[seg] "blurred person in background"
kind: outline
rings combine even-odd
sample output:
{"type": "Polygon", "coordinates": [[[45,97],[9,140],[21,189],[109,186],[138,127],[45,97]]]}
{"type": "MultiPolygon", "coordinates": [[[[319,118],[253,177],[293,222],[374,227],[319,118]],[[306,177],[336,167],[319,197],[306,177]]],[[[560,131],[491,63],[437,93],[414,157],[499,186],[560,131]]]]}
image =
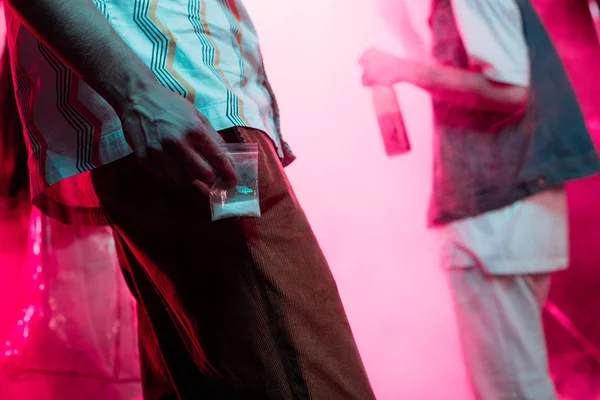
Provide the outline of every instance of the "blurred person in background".
{"type": "Polygon", "coordinates": [[[430,225],[437,228],[442,238],[442,263],[447,269],[465,361],[477,400],[554,400],[557,396],[549,372],[541,315],[550,285],[550,274],[568,267],[568,222],[564,183],[598,173],[600,164],[582,114],[559,57],[538,15],[528,0],[433,0],[430,22],[433,42],[433,62],[399,58],[376,49],[367,50],[360,61],[364,69],[363,84],[370,86],[390,86],[403,81],[427,90],[432,96],[435,122],[434,153],[434,181],[429,216],[430,225]]]}

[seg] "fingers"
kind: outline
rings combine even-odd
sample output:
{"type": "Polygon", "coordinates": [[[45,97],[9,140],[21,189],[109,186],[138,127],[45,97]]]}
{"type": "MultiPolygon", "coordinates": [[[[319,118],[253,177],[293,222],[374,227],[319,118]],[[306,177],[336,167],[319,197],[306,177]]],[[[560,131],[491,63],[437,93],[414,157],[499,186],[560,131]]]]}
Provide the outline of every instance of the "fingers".
{"type": "Polygon", "coordinates": [[[175,159],[168,154],[169,153],[164,153],[162,159],[162,165],[164,169],[170,178],[177,183],[181,185],[187,185],[193,183],[196,178],[194,176],[188,169],[175,159]]]}
{"type": "MultiPolygon", "coordinates": [[[[201,154],[204,159],[212,168],[217,177],[226,184],[233,186],[237,185],[237,175],[233,164],[228,155],[221,145],[223,143],[222,139],[214,140],[210,134],[198,130],[189,134],[188,139],[195,150],[201,154]]],[[[188,155],[193,168],[199,165],[197,159],[194,155],[199,156],[197,153],[188,155]]],[[[205,130],[215,130],[210,127],[205,130]]],[[[218,136],[218,133],[213,133],[218,136]]]]}
{"type": "Polygon", "coordinates": [[[217,178],[217,174],[215,170],[203,157],[185,137],[181,137],[176,141],[163,142],[164,152],[162,156],[162,164],[164,169],[173,180],[181,184],[188,184],[196,180],[212,185],[217,178]]]}
{"type": "Polygon", "coordinates": [[[183,161],[186,169],[193,178],[198,180],[209,185],[213,185],[217,179],[217,174],[211,165],[201,156],[192,148],[190,147],[186,153],[184,153],[184,157],[183,161]]]}
{"type": "Polygon", "coordinates": [[[147,153],[137,155],[137,159],[140,164],[146,169],[158,178],[162,180],[168,180],[169,176],[164,168],[162,160],[162,153],[157,150],[149,149],[147,153]]]}
{"type": "Polygon", "coordinates": [[[359,62],[363,69],[362,82],[362,86],[372,86],[377,82],[373,77],[374,75],[372,71],[374,65],[372,60],[373,58],[373,54],[375,50],[371,48],[364,53],[359,62]]]}
{"type": "Polygon", "coordinates": [[[364,66],[367,64],[372,55],[373,52],[377,50],[373,47],[370,47],[364,52],[359,60],[359,65],[364,66]]]}
{"type": "Polygon", "coordinates": [[[192,183],[196,180],[212,185],[216,181],[217,176],[213,168],[199,155],[189,146],[186,150],[183,146],[178,152],[175,148],[171,148],[169,152],[164,151],[138,161],[148,170],[159,179],[164,180],[171,180],[180,185],[187,185],[192,183]]]}
{"type": "Polygon", "coordinates": [[[364,67],[366,62],[366,53],[363,53],[363,54],[360,58],[358,62],[358,64],[362,67],[364,67]]]}

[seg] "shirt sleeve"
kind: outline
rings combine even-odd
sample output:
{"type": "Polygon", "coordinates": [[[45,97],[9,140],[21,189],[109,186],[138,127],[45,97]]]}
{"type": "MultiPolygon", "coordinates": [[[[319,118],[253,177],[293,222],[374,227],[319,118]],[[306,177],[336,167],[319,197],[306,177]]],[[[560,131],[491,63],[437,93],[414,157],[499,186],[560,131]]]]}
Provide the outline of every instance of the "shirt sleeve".
{"type": "Polygon", "coordinates": [[[452,0],[453,10],[459,32],[473,68],[479,70],[490,80],[502,83],[525,87],[529,86],[530,77],[528,47],[525,38],[520,10],[515,0],[452,0]]]}

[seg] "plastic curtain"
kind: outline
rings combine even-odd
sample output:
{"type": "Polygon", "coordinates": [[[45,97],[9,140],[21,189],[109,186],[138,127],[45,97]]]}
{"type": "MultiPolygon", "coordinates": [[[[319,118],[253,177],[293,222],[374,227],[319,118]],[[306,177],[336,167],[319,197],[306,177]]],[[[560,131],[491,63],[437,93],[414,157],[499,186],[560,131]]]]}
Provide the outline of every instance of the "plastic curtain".
{"type": "Polygon", "coordinates": [[[84,227],[65,225],[42,215],[34,208],[30,220],[27,262],[22,267],[26,269],[19,292],[23,306],[22,311],[3,347],[0,357],[0,397],[4,400],[132,400],[141,397],[135,321],[135,304],[121,275],[111,230],[107,227],[84,227]]]}

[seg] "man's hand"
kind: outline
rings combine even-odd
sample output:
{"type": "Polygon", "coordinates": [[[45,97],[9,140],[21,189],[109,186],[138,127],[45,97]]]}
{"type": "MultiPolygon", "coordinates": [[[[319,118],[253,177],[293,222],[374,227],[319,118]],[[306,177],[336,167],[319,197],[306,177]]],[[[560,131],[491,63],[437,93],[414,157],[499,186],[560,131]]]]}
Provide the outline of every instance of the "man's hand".
{"type": "Polygon", "coordinates": [[[371,48],[363,54],[359,62],[364,70],[362,81],[363,85],[368,86],[373,86],[378,85],[385,86],[389,86],[406,80],[406,76],[411,66],[411,61],[406,59],[399,58],[377,49],[371,48]]]}
{"type": "Polygon", "coordinates": [[[172,179],[181,184],[189,184],[196,179],[211,186],[218,177],[226,185],[234,186],[237,182],[236,173],[227,155],[221,147],[222,141],[218,134],[203,115],[198,112],[192,104],[181,96],[157,84],[132,92],[127,105],[120,113],[124,134],[139,161],[149,170],[159,177],[172,179]]]}
{"type": "Polygon", "coordinates": [[[502,84],[491,81],[481,73],[452,66],[439,64],[434,61],[430,62],[399,58],[377,49],[371,48],[364,53],[359,62],[364,69],[362,81],[364,86],[389,86],[402,82],[409,83],[427,91],[434,98],[457,106],[495,112],[509,113],[522,112],[527,106],[529,100],[528,88],[518,86],[502,84]]]}

